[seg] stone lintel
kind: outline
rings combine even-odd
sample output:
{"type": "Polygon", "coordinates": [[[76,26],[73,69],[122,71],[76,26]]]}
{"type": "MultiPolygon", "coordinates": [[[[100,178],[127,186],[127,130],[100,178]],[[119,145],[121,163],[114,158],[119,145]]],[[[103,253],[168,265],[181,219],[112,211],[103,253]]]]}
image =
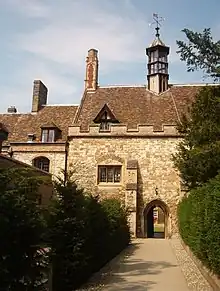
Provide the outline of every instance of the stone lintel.
{"type": "Polygon", "coordinates": [[[126,190],[137,190],[137,183],[129,183],[127,184],[126,185],[126,190]]]}
{"type": "Polygon", "coordinates": [[[137,169],[138,167],[138,161],[136,160],[128,160],[127,163],[127,169],[137,169]]]}

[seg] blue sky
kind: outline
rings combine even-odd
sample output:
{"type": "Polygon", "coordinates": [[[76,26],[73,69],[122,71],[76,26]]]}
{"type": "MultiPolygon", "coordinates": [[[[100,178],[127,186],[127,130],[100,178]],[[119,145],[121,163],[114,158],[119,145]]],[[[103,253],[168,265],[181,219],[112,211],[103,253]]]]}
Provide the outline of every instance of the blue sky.
{"type": "Polygon", "coordinates": [[[19,112],[29,112],[31,108],[32,96],[32,85],[34,79],[41,79],[49,89],[48,104],[79,104],[84,87],[85,67],[85,59],[89,48],[95,48],[99,50],[99,82],[100,86],[116,84],[146,84],[146,62],[145,49],[154,38],[154,29],[149,26],[152,21],[152,13],[158,13],[165,18],[161,31],[161,37],[164,42],[171,47],[169,62],[170,83],[195,83],[202,82],[202,72],[194,73],[187,73],[185,64],[179,61],[179,57],[176,53],[176,39],[184,39],[184,34],[180,31],[185,27],[198,31],[206,27],[212,27],[213,36],[219,39],[220,22],[219,17],[220,4],[219,0],[134,0],[6,0],[0,2],[0,32],[1,36],[0,57],[0,70],[1,74],[0,83],[1,96],[0,111],[5,113],[8,106],[15,105],[19,112]]]}

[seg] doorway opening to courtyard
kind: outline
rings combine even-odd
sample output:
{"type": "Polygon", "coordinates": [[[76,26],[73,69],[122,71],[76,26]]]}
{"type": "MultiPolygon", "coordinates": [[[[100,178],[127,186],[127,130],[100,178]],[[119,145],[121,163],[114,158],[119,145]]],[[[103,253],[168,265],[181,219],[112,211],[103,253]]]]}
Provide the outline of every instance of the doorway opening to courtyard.
{"type": "Polygon", "coordinates": [[[168,219],[168,208],[166,204],[163,201],[159,200],[152,200],[146,207],[144,211],[144,237],[151,238],[166,238],[168,235],[167,227],[168,219]]]}

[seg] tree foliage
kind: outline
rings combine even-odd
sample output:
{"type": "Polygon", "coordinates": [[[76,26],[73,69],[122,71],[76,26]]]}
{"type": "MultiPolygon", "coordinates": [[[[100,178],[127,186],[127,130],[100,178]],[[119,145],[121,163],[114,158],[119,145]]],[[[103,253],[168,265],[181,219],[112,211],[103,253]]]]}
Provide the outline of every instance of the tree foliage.
{"type": "Polygon", "coordinates": [[[43,182],[41,178],[34,175],[32,171],[27,168],[22,168],[18,169],[0,169],[0,290],[22,291],[44,290],[46,278],[47,264],[46,254],[40,250],[43,246],[42,237],[45,227],[44,220],[38,202],[38,187],[43,182]]]}
{"type": "Polygon", "coordinates": [[[128,245],[130,239],[129,228],[127,222],[127,214],[119,202],[113,199],[107,201],[99,202],[99,198],[87,194],[82,190],[78,188],[69,175],[65,183],[61,180],[55,183],[55,187],[59,198],[54,203],[50,211],[48,221],[48,243],[51,248],[53,279],[53,291],[70,290],[74,290],[87,280],[92,274],[97,271],[106,263],[128,245]]]}
{"type": "Polygon", "coordinates": [[[98,196],[94,197],[85,193],[82,189],[78,189],[76,185],[67,174],[65,182],[61,179],[54,183],[57,195],[48,208],[41,208],[38,204],[38,189],[41,183],[46,182],[26,167],[25,169],[0,169],[0,290],[22,291],[47,290],[48,269],[52,267],[52,285],[53,291],[74,290],[129,244],[130,236],[127,220],[127,214],[120,202],[114,199],[100,201],[98,196]]]}
{"type": "Polygon", "coordinates": [[[185,134],[183,141],[179,144],[177,153],[174,156],[174,164],[178,169],[185,185],[190,189],[201,185],[217,175],[220,169],[220,94],[220,86],[210,86],[202,89],[197,96],[189,111],[189,116],[184,115],[181,122],[178,126],[179,131],[185,134]]]}
{"type": "Polygon", "coordinates": [[[220,76],[220,39],[215,43],[211,34],[211,29],[207,28],[200,32],[195,32],[186,28],[182,30],[185,34],[187,38],[187,42],[181,41],[177,41],[178,49],[177,53],[181,54],[180,55],[180,59],[186,62],[188,72],[189,71],[193,71],[201,69],[207,76],[214,78],[214,80],[219,80],[220,76]]]}

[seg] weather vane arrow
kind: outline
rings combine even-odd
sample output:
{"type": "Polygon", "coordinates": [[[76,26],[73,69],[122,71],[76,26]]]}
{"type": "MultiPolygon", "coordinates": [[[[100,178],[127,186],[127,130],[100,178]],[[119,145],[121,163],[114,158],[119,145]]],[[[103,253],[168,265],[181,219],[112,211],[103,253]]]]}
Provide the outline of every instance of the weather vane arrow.
{"type": "Polygon", "coordinates": [[[166,19],[158,15],[160,14],[157,13],[153,13],[153,22],[148,25],[152,26],[155,25],[156,35],[156,37],[159,37],[159,30],[161,26],[161,23],[166,19]]]}

